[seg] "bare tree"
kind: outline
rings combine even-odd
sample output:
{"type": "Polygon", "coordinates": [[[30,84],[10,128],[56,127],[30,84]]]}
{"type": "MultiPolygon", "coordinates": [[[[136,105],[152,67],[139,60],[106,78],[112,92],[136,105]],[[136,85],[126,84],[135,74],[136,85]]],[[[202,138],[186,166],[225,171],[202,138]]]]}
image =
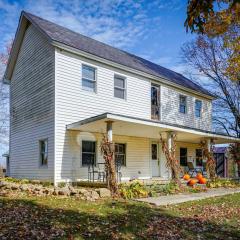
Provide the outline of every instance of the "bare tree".
{"type": "Polygon", "coordinates": [[[182,57],[183,61],[195,69],[196,69],[206,77],[210,80],[208,85],[209,89],[218,99],[214,101],[214,105],[213,120],[214,126],[223,132],[229,135],[233,135],[240,138],[240,81],[230,81],[228,73],[228,60],[232,54],[231,50],[229,48],[225,48],[224,41],[223,37],[210,38],[206,36],[199,36],[196,40],[185,44],[182,48],[182,57]]]}
{"type": "Polygon", "coordinates": [[[7,138],[9,130],[9,109],[8,111],[9,105],[9,87],[5,84],[3,82],[3,76],[5,68],[6,67],[10,52],[11,51],[12,41],[10,41],[6,46],[3,52],[1,53],[0,54],[0,144],[8,144],[8,140],[7,138]]]}

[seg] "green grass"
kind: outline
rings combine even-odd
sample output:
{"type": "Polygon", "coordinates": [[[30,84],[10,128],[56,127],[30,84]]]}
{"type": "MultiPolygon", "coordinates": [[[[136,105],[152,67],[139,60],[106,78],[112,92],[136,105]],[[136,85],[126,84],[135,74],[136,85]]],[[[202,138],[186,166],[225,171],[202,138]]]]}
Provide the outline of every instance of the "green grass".
{"type": "Polygon", "coordinates": [[[240,194],[236,194],[223,197],[185,203],[177,205],[158,208],[147,204],[130,201],[118,200],[120,201],[109,200],[94,202],[81,201],[73,198],[45,197],[36,197],[16,194],[5,197],[0,197],[0,239],[33,239],[182,239],[240,239],[240,194]]]}

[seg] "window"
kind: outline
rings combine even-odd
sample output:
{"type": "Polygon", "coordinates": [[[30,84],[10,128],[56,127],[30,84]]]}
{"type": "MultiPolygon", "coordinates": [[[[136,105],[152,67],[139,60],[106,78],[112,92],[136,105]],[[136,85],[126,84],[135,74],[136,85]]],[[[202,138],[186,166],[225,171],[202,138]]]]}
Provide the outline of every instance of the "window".
{"type": "Polygon", "coordinates": [[[183,166],[187,166],[187,148],[180,148],[180,165],[183,166]]]}
{"type": "Polygon", "coordinates": [[[121,166],[126,166],[126,144],[118,143],[116,143],[115,146],[115,160],[116,162],[121,164],[121,166]]]}
{"type": "Polygon", "coordinates": [[[198,100],[196,100],[195,103],[195,116],[197,117],[201,117],[202,105],[202,101],[198,100]]]}
{"type": "Polygon", "coordinates": [[[96,164],[96,142],[92,141],[82,141],[82,166],[86,166],[96,164]]]}
{"type": "Polygon", "coordinates": [[[123,77],[118,76],[114,76],[114,97],[121,98],[121,99],[125,99],[126,95],[125,97],[126,93],[125,93],[126,91],[125,80],[127,80],[123,77]]]}
{"type": "Polygon", "coordinates": [[[84,65],[82,65],[82,87],[85,91],[86,90],[94,92],[96,91],[96,69],[90,66],[84,65]]]}
{"type": "Polygon", "coordinates": [[[46,140],[42,140],[40,141],[39,141],[40,157],[40,165],[43,166],[47,166],[48,162],[48,141],[46,140]]]}
{"type": "Polygon", "coordinates": [[[180,100],[179,98],[180,102],[180,108],[179,109],[180,113],[186,114],[187,110],[187,100],[186,102],[187,98],[188,97],[181,95],[180,96],[180,100]]]}
{"type": "Polygon", "coordinates": [[[203,153],[202,149],[196,149],[196,166],[203,166],[203,153]]]}

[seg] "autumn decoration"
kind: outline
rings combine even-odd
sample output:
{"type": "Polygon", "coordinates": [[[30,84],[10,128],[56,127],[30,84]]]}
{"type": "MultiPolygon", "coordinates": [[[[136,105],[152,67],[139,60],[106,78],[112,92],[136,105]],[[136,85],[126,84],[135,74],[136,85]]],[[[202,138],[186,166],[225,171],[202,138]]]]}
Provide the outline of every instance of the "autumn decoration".
{"type": "Polygon", "coordinates": [[[162,145],[162,150],[166,158],[166,167],[171,170],[171,175],[173,182],[175,182],[178,186],[182,186],[181,185],[180,177],[179,177],[182,170],[181,169],[180,164],[177,158],[176,157],[176,134],[172,133],[172,143],[170,148],[163,138],[161,134],[160,135],[160,141],[162,145]]]}
{"type": "Polygon", "coordinates": [[[104,134],[101,144],[101,152],[105,161],[105,166],[107,183],[108,187],[111,192],[111,194],[113,197],[117,197],[118,195],[118,187],[117,183],[115,167],[114,145],[104,134]]]}
{"type": "Polygon", "coordinates": [[[201,177],[198,181],[199,184],[206,184],[207,183],[207,179],[203,177],[201,177]]]}
{"type": "Polygon", "coordinates": [[[185,174],[183,177],[184,180],[189,180],[190,179],[190,175],[189,174],[185,174]]]}
{"type": "Polygon", "coordinates": [[[196,179],[190,179],[187,184],[189,186],[194,186],[197,182],[198,184],[198,180],[196,179]]]}
{"type": "Polygon", "coordinates": [[[200,173],[199,172],[196,176],[196,179],[200,180],[202,177],[203,179],[203,175],[200,173]]]}
{"type": "Polygon", "coordinates": [[[213,150],[211,145],[210,150],[209,150],[207,145],[207,141],[202,141],[201,143],[201,147],[203,151],[203,157],[207,159],[206,163],[206,167],[207,173],[210,179],[212,180],[216,178],[216,164],[213,154],[213,150]]]}

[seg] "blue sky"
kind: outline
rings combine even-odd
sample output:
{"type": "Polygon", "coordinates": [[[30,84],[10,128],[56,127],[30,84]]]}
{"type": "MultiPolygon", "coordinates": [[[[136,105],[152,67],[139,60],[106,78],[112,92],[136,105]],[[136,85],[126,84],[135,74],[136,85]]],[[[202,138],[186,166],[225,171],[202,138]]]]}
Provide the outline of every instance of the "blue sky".
{"type": "MultiPolygon", "coordinates": [[[[22,10],[27,11],[69,28],[75,31],[91,37],[145,58],[166,67],[181,73],[186,72],[187,66],[181,63],[179,55],[181,45],[185,42],[192,39],[194,36],[185,32],[184,23],[186,16],[186,8],[187,0],[160,0],[146,1],[142,0],[138,1],[130,0],[70,0],[57,1],[51,0],[21,0],[17,1],[11,0],[0,0],[0,52],[2,52],[7,42],[13,38],[17,27],[20,14],[22,10]]],[[[6,147],[0,146],[0,163],[2,153],[6,151],[6,147]]]]}
{"type": "Polygon", "coordinates": [[[185,68],[180,64],[179,53],[182,44],[193,37],[191,34],[187,34],[183,25],[186,17],[186,0],[155,0],[151,1],[117,0],[68,0],[58,1],[48,0],[28,1],[22,0],[18,1],[8,0],[0,0],[0,49],[2,49],[5,43],[14,36],[21,10],[25,10],[54,22],[91,37],[148,59],[166,67],[181,71],[185,68]]]}

